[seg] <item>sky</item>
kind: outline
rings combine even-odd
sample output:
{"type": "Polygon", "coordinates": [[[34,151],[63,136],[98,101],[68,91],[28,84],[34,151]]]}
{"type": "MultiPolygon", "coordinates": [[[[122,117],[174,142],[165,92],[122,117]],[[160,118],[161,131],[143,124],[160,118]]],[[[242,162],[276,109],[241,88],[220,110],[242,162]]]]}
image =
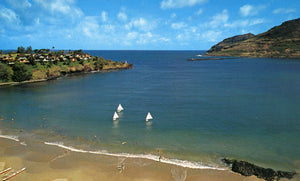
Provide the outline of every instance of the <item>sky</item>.
{"type": "Polygon", "coordinates": [[[63,49],[106,50],[206,50],[223,39],[236,35],[248,33],[259,34],[285,21],[300,18],[300,0],[294,0],[181,0],[61,0],[0,0],[0,50],[15,49],[19,46],[30,47],[34,49],[47,48],[63,49]]]}

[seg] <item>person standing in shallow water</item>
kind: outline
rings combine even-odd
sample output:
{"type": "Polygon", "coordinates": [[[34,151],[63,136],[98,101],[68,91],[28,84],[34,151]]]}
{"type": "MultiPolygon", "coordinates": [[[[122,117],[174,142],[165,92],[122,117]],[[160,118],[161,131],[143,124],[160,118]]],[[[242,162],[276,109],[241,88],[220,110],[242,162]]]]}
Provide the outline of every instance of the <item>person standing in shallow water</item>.
{"type": "Polygon", "coordinates": [[[159,158],[159,163],[161,160],[162,159],[164,158],[163,155],[160,155],[159,158]]]}

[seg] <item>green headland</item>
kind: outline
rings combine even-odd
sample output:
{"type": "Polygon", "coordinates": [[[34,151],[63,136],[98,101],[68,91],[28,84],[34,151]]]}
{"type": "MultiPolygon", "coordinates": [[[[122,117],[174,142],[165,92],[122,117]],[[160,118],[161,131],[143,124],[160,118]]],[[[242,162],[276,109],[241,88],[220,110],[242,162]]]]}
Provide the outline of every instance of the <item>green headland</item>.
{"type": "Polygon", "coordinates": [[[0,51],[0,85],[12,85],[22,83],[50,80],[68,74],[79,72],[105,71],[114,70],[128,69],[133,68],[133,64],[130,64],[125,61],[119,62],[108,59],[105,60],[103,57],[93,56],[80,50],[71,51],[71,50],[50,51],[50,49],[38,49],[32,50],[32,46],[25,48],[21,46],[16,51],[5,53],[2,51],[0,51]]]}
{"type": "Polygon", "coordinates": [[[300,18],[282,23],[280,26],[276,26],[265,32],[260,34],[256,35],[250,33],[236,36],[225,39],[221,42],[211,47],[211,49],[207,51],[207,55],[212,56],[232,56],[255,57],[265,57],[288,58],[300,58],[300,18]]]}

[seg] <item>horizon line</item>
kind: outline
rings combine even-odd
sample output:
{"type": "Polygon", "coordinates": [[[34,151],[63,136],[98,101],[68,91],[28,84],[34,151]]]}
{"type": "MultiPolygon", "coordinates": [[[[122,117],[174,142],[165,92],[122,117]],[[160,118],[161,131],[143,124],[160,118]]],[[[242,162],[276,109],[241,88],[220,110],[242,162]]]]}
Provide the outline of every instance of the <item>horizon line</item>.
{"type": "MultiPolygon", "coordinates": [[[[209,51],[207,50],[192,50],[194,49],[189,50],[175,49],[171,50],[173,49],[168,50],[168,49],[163,50],[155,49],[56,49],[44,48],[40,48],[36,50],[43,49],[48,49],[54,51],[66,50],[64,51],[70,50],[72,51],[77,50],[94,51],[209,51]]],[[[18,49],[0,49],[0,50],[7,51],[15,51],[18,49]]]]}

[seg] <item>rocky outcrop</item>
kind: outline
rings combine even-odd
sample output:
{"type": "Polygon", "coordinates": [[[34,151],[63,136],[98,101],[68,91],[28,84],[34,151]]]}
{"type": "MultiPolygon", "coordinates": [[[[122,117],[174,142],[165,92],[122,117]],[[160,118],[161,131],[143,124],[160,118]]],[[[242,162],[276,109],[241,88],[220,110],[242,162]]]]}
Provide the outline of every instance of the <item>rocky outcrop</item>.
{"type": "Polygon", "coordinates": [[[244,161],[231,160],[225,158],[221,160],[227,165],[230,166],[233,172],[240,173],[241,175],[248,176],[254,175],[267,181],[273,181],[277,180],[278,181],[282,178],[292,179],[293,177],[296,173],[295,172],[275,171],[273,169],[260,167],[248,162],[244,161]]]}
{"type": "Polygon", "coordinates": [[[268,57],[291,58],[300,58],[300,18],[282,23],[280,26],[276,26],[266,32],[260,34],[252,37],[252,34],[249,34],[231,37],[224,40],[216,45],[214,45],[211,49],[207,51],[207,55],[214,56],[234,56],[257,57],[268,57]]]}

